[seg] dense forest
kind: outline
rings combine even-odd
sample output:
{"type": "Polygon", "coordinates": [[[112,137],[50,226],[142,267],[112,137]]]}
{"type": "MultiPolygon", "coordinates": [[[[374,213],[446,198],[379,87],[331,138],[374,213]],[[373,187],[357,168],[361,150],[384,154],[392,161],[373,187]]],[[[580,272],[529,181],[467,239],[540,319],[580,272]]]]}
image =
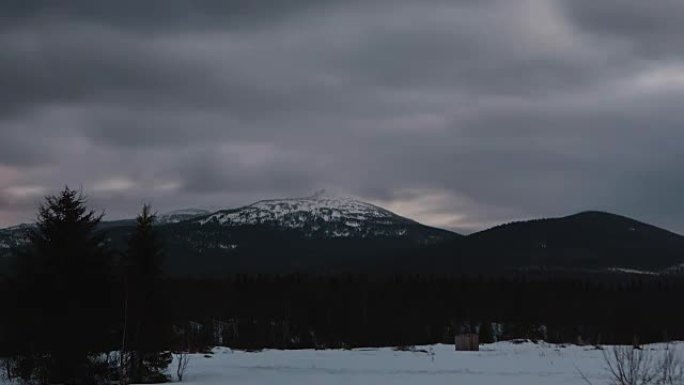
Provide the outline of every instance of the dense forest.
{"type": "Polygon", "coordinates": [[[219,280],[172,280],[164,282],[172,299],[175,322],[191,320],[204,325],[222,325],[212,336],[233,347],[258,349],[268,347],[291,348],[337,348],[367,346],[401,346],[442,342],[452,343],[455,334],[468,331],[479,332],[482,340],[528,338],[563,343],[632,343],[636,337],[640,342],[659,341],[670,338],[684,339],[684,311],[675,303],[684,293],[684,281],[677,279],[644,278],[618,279],[614,276],[552,276],[547,274],[488,277],[483,276],[399,275],[386,276],[368,275],[294,275],[281,276],[265,275],[252,276],[241,275],[219,280]]]}
{"type": "Polygon", "coordinates": [[[83,195],[67,188],[60,194],[48,197],[39,210],[37,227],[32,230],[29,243],[18,250],[15,269],[0,280],[0,300],[4,309],[0,318],[0,350],[7,376],[37,383],[153,382],[165,381],[164,369],[171,363],[171,353],[179,355],[220,345],[243,349],[282,348],[346,348],[370,346],[407,346],[432,343],[451,343],[459,333],[479,333],[481,343],[513,338],[584,344],[648,342],[684,338],[684,310],[676,303],[684,294],[684,280],[675,276],[664,276],[537,272],[472,275],[391,273],[280,274],[235,274],[211,278],[182,278],[163,275],[164,246],[156,235],[155,218],[149,206],[143,208],[121,251],[108,245],[106,232],[97,226],[102,216],[88,210],[83,195]],[[115,351],[118,355],[95,358],[92,354],[115,351]]]}

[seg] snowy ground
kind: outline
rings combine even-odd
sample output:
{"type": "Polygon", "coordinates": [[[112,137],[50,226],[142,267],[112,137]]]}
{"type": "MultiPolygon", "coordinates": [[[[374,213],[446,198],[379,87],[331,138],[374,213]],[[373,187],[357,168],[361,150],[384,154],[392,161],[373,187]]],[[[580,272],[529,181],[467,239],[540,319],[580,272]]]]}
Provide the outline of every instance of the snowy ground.
{"type": "MultiPolygon", "coordinates": [[[[495,384],[516,385],[586,385],[577,370],[582,371],[595,385],[608,384],[602,352],[589,347],[568,346],[560,347],[555,345],[526,343],[517,345],[507,342],[481,346],[481,352],[456,352],[448,345],[417,347],[434,353],[396,351],[391,348],[317,351],[311,350],[289,351],[270,350],[253,353],[216,348],[212,356],[192,355],[184,380],[185,385],[252,384],[272,384],[285,385],[320,384],[341,385],[364,384],[372,385],[381,384],[420,384],[424,385],[443,384],[491,385],[495,384]]],[[[649,349],[659,349],[663,346],[650,346],[649,349]]]]}

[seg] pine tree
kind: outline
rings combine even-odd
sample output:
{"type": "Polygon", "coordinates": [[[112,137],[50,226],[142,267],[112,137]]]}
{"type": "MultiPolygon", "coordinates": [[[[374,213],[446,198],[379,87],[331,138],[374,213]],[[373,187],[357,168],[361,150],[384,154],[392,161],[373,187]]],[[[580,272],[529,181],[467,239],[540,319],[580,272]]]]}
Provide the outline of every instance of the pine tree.
{"type": "Polygon", "coordinates": [[[136,228],[129,238],[127,250],[123,260],[124,276],[124,299],[125,303],[124,332],[125,350],[129,352],[130,360],[127,370],[129,379],[135,382],[158,382],[166,379],[163,372],[170,363],[170,355],[162,353],[167,346],[170,339],[171,327],[167,314],[164,296],[159,286],[159,278],[161,274],[164,256],[162,246],[158,239],[154,227],[155,215],[151,213],[150,205],[145,205],[137,218],[136,228]]]}
{"type": "Polygon", "coordinates": [[[486,344],[495,342],[494,337],[494,333],[491,322],[487,321],[480,323],[479,334],[479,342],[482,343],[486,344]]]}
{"type": "Polygon", "coordinates": [[[109,254],[106,249],[103,235],[96,231],[103,215],[87,209],[87,199],[80,193],[67,187],[57,195],[46,197],[44,203],[40,206],[35,229],[30,234],[27,250],[18,259],[18,280],[22,285],[19,291],[19,303],[23,307],[17,311],[21,320],[17,327],[17,339],[21,356],[28,364],[25,376],[39,377],[41,382],[60,383],[89,383],[93,370],[88,359],[88,353],[104,350],[108,342],[111,292],[109,254]]]}

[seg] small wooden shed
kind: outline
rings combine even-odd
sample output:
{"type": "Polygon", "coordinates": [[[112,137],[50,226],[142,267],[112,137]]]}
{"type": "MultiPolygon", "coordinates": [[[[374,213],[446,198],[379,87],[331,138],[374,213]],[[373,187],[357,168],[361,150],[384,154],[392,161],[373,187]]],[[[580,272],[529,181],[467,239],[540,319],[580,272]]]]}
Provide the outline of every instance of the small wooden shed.
{"type": "Polygon", "coordinates": [[[469,333],[467,334],[460,334],[455,336],[455,351],[479,351],[479,336],[476,334],[469,333]]]}

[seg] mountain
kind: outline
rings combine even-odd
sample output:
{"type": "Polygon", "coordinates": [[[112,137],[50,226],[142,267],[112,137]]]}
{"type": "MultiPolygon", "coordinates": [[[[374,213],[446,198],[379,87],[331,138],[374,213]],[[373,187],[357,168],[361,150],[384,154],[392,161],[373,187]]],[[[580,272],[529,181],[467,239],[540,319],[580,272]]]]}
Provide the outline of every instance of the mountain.
{"type": "MultiPolygon", "coordinates": [[[[318,193],[312,196],[300,198],[263,200],[243,207],[212,212],[193,209],[180,210],[159,215],[157,230],[166,248],[167,260],[166,271],[172,274],[193,275],[218,275],[239,272],[373,272],[490,273],[520,271],[610,272],[624,274],[681,274],[684,269],[684,236],[619,215],[593,211],[563,217],[516,222],[502,225],[464,237],[451,232],[426,226],[372,204],[351,198],[318,193]]],[[[136,221],[129,219],[101,223],[101,229],[107,232],[112,248],[124,251],[126,239],[133,229],[136,221]]],[[[29,224],[0,230],[0,256],[25,242],[29,224]]]]}
{"type": "Polygon", "coordinates": [[[170,270],[195,274],[204,274],[208,272],[275,272],[314,271],[321,272],[382,270],[393,256],[403,249],[437,243],[460,236],[444,230],[428,227],[374,205],[354,199],[319,193],[309,197],[286,199],[264,200],[237,209],[223,210],[177,223],[159,226],[169,250],[170,270]]]}
{"type": "Polygon", "coordinates": [[[622,216],[598,211],[590,211],[564,217],[526,221],[506,224],[468,236],[459,250],[461,254],[498,268],[530,269],[543,268],[547,269],[566,268],[614,269],[618,271],[659,271],[680,263],[684,261],[684,237],[666,230],[622,216]]]}
{"type": "Polygon", "coordinates": [[[320,192],[310,197],[290,199],[265,200],[237,209],[220,211],[203,218],[196,219],[195,223],[202,225],[213,225],[228,228],[247,226],[263,226],[298,231],[307,238],[351,238],[384,237],[392,238],[416,235],[419,237],[424,236],[423,241],[439,240],[446,232],[434,229],[416,233],[417,228],[423,230],[429,229],[411,220],[397,215],[380,207],[351,198],[330,196],[320,192]]]}
{"type": "MultiPolygon", "coordinates": [[[[157,229],[166,247],[167,261],[166,271],[173,274],[196,275],[216,275],[238,272],[291,272],[298,271],[321,272],[346,271],[382,271],[401,250],[417,248],[462,236],[445,230],[428,227],[372,204],[348,197],[340,197],[320,192],[309,197],[285,199],[263,200],[243,207],[212,212],[193,209],[178,210],[158,216],[157,229]]],[[[102,222],[101,229],[106,231],[113,249],[124,250],[126,239],[136,225],[133,219],[102,222]]],[[[22,235],[10,229],[7,233],[17,240],[14,245],[21,242],[22,235]]]]}

